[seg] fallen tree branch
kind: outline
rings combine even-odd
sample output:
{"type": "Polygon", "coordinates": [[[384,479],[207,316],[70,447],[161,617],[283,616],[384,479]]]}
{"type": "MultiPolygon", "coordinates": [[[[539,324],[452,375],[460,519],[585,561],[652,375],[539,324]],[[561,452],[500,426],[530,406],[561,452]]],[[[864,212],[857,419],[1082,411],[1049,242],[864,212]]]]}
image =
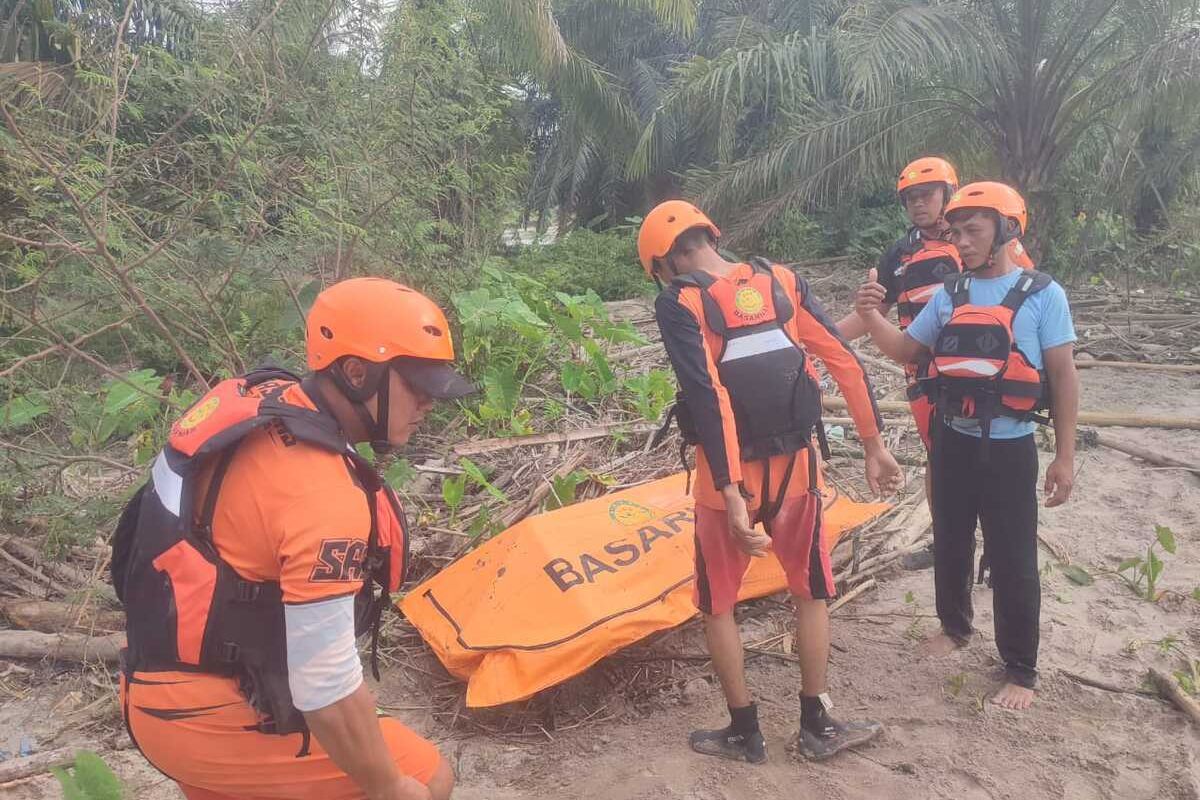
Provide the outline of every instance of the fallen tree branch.
{"type": "Polygon", "coordinates": [[[1153,693],[1135,689],[1128,689],[1106,681],[1060,669],[1059,672],[1065,677],[1082,685],[1118,694],[1127,694],[1146,697],[1155,697],[1153,693]]]}
{"type": "Polygon", "coordinates": [[[78,569],[70,564],[46,560],[36,547],[15,536],[9,536],[0,546],[42,567],[45,571],[58,578],[71,592],[82,591],[92,591],[111,605],[120,605],[112,586],[97,580],[89,573],[78,569]]]}
{"type": "Polygon", "coordinates": [[[69,747],[46,751],[23,757],[0,762],[0,785],[49,772],[53,768],[73,765],[77,753],[81,750],[91,748],[85,747],[69,747]]]}
{"type": "MultiPolygon", "coordinates": [[[[1165,417],[1134,414],[1126,414],[1104,411],[1081,411],[1077,417],[1080,424],[1102,427],[1111,427],[1118,426],[1129,427],[1200,430],[1200,419],[1180,417],[1165,417]]],[[[909,412],[908,403],[893,401],[878,401],[877,406],[880,413],[904,414],[909,412]]],[[[824,409],[831,411],[845,411],[848,407],[844,398],[833,396],[824,396],[823,401],[824,409]]]]}
{"type": "Polygon", "coordinates": [[[830,605],[828,611],[831,613],[842,607],[862,594],[876,586],[876,582],[873,577],[859,584],[843,595],[830,605]]]}
{"type": "Polygon", "coordinates": [[[1200,726],[1200,702],[1184,693],[1182,689],[1172,677],[1157,669],[1151,667],[1148,674],[1151,683],[1163,698],[1169,701],[1188,716],[1196,726],[1200,726]]]}
{"type": "Polygon", "coordinates": [[[1158,466],[1179,468],[1187,470],[1200,477],[1200,466],[1181,461],[1167,455],[1155,452],[1144,447],[1117,439],[1109,435],[1096,432],[1094,434],[1096,443],[1113,450],[1129,455],[1158,466]]]}
{"type": "Polygon", "coordinates": [[[1104,367],[1118,369],[1153,371],[1183,373],[1200,373],[1200,364],[1160,364],[1145,362],[1129,362],[1094,360],[1075,361],[1076,368],[1089,368],[1104,367]]]}
{"type": "Polygon", "coordinates": [[[125,629],[125,617],[119,612],[87,609],[77,604],[50,601],[20,599],[0,601],[0,615],[16,628],[47,633],[60,633],[73,628],[79,630],[95,630],[103,632],[119,632],[125,629]]]}
{"type": "Polygon", "coordinates": [[[464,443],[452,449],[457,456],[470,456],[520,447],[567,443],[608,436],[621,433],[635,434],[646,433],[656,430],[656,426],[643,423],[612,423],[571,431],[478,440],[464,443]]]}
{"type": "Polygon", "coordinates": [[[27,631],[0,630],[0,658],[40,659],[49,657],[58,660],[79,662],[98,661],[112,664],[119,660],[119,651],[126,644],[123,632],[97,637],[69,633],[55,634],[27,631]]]}

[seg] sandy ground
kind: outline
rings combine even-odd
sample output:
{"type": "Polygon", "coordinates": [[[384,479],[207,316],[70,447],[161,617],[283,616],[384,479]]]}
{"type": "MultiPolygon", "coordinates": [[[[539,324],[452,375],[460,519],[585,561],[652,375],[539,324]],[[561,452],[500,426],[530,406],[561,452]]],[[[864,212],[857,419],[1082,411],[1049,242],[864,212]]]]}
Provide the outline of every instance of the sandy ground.
{"type": "MultiPolygon", "coordinates": [[[[398,711],[397,715],[436,740],[459,772],[461,800],[580,797],[596,800],[730,800],[820,797],[832,800],[927,798],[1020,798],[1200,800],[1200,734],[1180,713],[1156,698],[1136,694],[1149,666],[1180,670],[1183,658],[1162,648],[1173,636],[1182,650],[1200,658],[1200,603],[1185,597],[1200,584],[1200,479],[1181,471],[1152,469],[1110,449],[1081,449],[1075,496],[1067,506],[1043,512],[1041,532],[1097,577],[1093,586],[1072,583],[1043,549],[1042,677],[1037,705],[1026,713],[1005,712],[985,702],[1000,678],[992,637],[989,590],[979,586],[976,603],[980,633],[969,648],[939,660],[920,658],[916,640],[935,630],[931,571],[884,574],[876,589],[835,613],[832,690],[839,715],[880,719],[887,733],[879,742],[824,764],[797,763],[783,749],[798,720],[798,674],[794,665],[774,658],[754,658],[747,667],[772,757],[767,765],[751,766],[697,757],[685,745],[690,729],[725,724],[722,698],[703,662],[637,701],[614,689],[606,699],[594,674],[573,681],[606,705],[608,721],[556,732],[536,741],[480,735],[451,739],[426,711],[398,711]],[[1144,553],[1157,524],[1170,526],[1179,540],[1176,556],[1165,555],[1161,586],[1169,592],[1156,604],[1139,599],[1114,576],[1102,573],[1124,557],[1144,553]],[[1083,687],[1064,672],[1083,674],[1129,689],[1128,694],[1083,687]]],[[[90,739],[114,730],[115,703],[77,672],[0,678],[0,749],[13,749],[20,734],[36,736],[44,748],[90,739]],[[109,703],[106,725],[96,724],[92,702],[109,703]]],[[[1085,408],[1200,416],[1200,377],[1090,369],[1083,372],[1085,408]]],[[[133,750],[108,755],[138,800],[173,800],[180,796],[171,784],[147,766],[133,750]]],[[[1200,461],[1200,432],[1113,430],[1112,434],[1184,458],[1200,461]]],[[[389,672],[379,693],[383,705],[417,710],[426,703],[418,683],[389,672]]],[[[0,788],[0,797],[24,800],[60,797],[52,779],[38,778],[0,788]]],[[[760,640],[785,625],[785,613],[777,609],[746,622],[745,639],[760,640]]],[[[696,652],[700,644],[694,629],[677,636],[672,649],[696,652]]]]}

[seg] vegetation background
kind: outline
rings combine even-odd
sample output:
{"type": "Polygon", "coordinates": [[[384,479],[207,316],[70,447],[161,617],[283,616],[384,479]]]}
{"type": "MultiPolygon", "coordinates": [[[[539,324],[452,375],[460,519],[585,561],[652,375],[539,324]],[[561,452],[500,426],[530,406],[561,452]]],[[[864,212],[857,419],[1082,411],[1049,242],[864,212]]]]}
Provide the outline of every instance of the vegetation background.
{"type": "MultiPolygon", "coordinates": [[[[1175,291],[1200,282],[1200,8],[1182,0],[717,0],[0,0],[0,522],[6,529],[42,531],[52,553],[103,533],[172,419],[214,382],[268,359],[300,369],[303,315],[320,287],[347,276],[378,273],[413,284],[451,307],[468,370],[484,387],[479,397],[432,420],[442,440],[543,430],[582,409],[596,419],[657,420],[673,395],[672,378],[660,369],[633,375],[611,363],[613,346],[645,344],[631,326],[610,321],[603,303],[649,292],[633,253],[638,216],[660,199],[684,195],[712,210],[730,248],[790,260],[849,255],[864,268],[904,229],[893,177],[908,159],[933,152],[953,159],[964,177],[1013,181],[1032,202],[1032,251],[1062,281],[1151,283],[1175,291]]],[[[455,512],[467,483],[488,490],[487,476],[472,463],[444,481],[442,496],[455,512]]],[[[388,478],[403,488],[416,472],[404,459],[388,465],[388,478]]]]}

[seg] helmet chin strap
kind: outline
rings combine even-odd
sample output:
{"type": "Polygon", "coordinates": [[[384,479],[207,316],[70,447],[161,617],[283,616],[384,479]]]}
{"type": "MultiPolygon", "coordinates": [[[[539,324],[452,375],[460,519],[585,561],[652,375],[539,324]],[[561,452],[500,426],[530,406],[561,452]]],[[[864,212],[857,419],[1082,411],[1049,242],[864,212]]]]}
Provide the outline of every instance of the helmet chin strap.
{"type": "Polygon", "coordinates": [[[352,409],[370,436],[369,443],[375,453],[381,455],[388,453],[393,449],[389,439],[390,385],[391,364],[373,364],[368,367],[367,377],[362,387],[355,387],[346,378],[341,368],[337,367],[331,370],[334,381],[349,401],[352,409]],[[373,417],[364,403],[373,397],[377,397],[377,417],[373,417]]]}

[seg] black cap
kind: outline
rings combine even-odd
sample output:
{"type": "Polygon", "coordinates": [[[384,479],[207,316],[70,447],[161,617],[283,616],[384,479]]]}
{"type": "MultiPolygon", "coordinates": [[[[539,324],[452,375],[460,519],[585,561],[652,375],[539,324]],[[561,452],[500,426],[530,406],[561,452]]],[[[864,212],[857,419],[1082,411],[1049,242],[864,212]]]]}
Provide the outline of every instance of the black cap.
{"type": "Polygon", "coordinates": [[[451,362],[414,358],[397,358],[392,361],[400,375],[418,390],[435,399],[457,399],[475,393],[478,388],[454,369],[451,362]]]}

